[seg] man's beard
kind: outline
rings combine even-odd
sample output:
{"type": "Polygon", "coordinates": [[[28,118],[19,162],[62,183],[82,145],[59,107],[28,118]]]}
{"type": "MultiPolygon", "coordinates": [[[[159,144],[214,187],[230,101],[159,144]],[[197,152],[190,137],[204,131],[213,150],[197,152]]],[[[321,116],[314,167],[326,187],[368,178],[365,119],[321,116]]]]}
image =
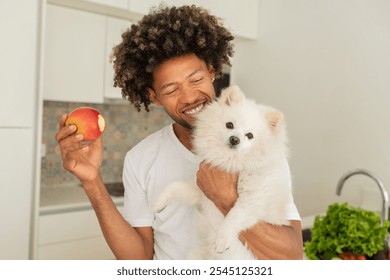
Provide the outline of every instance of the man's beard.
{"type": "Polygon", "coordinates": [[[186,121],[173,116],[166,111],[167,113],[174,122],[185,128],[190,129],[192,130],[194,127],[193,125],[186,121]]]}

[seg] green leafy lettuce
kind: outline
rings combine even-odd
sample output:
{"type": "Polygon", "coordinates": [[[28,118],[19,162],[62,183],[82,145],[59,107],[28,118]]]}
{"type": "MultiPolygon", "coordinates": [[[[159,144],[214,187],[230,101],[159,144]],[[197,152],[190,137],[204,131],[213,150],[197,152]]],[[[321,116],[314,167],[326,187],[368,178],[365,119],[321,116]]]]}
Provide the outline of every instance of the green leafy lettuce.
{"type": "Polygon", "coordinates": [[[370,257],[384,248],[384,241],[390,226],[390,221],[385,221],[381,227],[380,222],[380,217],[378,213],[357,208],[352,207],[345,203],[341,204],[335,203],[328,207],[326,215],[322,217],[317,215],[315,218],[313,228],[311,229],[312,235],[311,241],[305,242],[305,254],[310,259],[331,259],[336,257],[344,251],[350,251],[357,255],[364,255],[370,257]]]}

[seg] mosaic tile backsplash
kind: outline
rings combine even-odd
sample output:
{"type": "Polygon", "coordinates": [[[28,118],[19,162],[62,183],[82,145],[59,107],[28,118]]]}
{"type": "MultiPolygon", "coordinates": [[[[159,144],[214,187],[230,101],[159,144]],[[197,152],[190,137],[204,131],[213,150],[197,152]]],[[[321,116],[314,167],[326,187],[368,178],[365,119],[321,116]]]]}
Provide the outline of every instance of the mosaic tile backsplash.
{"type": "Polygon", "coordinates": [[[93,107],[100,111],[106,122],[106,127],[102,137],[104,147],[103,154],[103,161],[101,171],[103,180],[107,183],[122,181],[122,170],[124,158],[128,150],[148,135],[168,124],[172,122],[163,109],[151,105],[149,113],[143,111],[139,112],[131,105],[127,103],[119,104],[97,104],[79,103],[48,101],[44,101],[43,116],[43,136],[42,141],[46,146],[46,155],[42,158],[41,175],[41,187],[46,188],[72,186],[79,183],[76,177],[63,169],[59,147],[55,139],[59,120],[63,113],[67,113],[80,106],[88,106],[93,107]]]}

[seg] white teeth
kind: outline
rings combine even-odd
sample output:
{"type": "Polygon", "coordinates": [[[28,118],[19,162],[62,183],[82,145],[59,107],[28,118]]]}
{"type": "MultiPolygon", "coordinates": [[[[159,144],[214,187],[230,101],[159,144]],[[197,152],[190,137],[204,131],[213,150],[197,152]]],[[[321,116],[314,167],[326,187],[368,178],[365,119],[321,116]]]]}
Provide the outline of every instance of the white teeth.
{"type": "Polygon", "coordinates": [[[200,104],[199,106],[195,108],[185,112],[186,115],[193,115],[198,113],[203,108],[203,104],[200,104]]]}

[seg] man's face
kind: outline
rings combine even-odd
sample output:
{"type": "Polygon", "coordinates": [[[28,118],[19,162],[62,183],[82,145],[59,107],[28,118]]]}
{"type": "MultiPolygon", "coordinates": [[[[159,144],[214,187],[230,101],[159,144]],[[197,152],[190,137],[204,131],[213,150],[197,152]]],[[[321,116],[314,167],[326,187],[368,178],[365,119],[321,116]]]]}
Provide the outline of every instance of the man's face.
{"type": "Polygon", "coordinates": [[[211,102],[215,96],[215,92],[212,82],[214,75],[212,71],[208,69],[204,61],[199,59],[196,55],[191,54],[167,60],[156,68],[153,74],[153,89],[149,90],[150,97],[153,103],[163,107],[170,117],[178,124],[186,128],[192,128],[196,114],[202,109],[204,105],[211,102]]]}

